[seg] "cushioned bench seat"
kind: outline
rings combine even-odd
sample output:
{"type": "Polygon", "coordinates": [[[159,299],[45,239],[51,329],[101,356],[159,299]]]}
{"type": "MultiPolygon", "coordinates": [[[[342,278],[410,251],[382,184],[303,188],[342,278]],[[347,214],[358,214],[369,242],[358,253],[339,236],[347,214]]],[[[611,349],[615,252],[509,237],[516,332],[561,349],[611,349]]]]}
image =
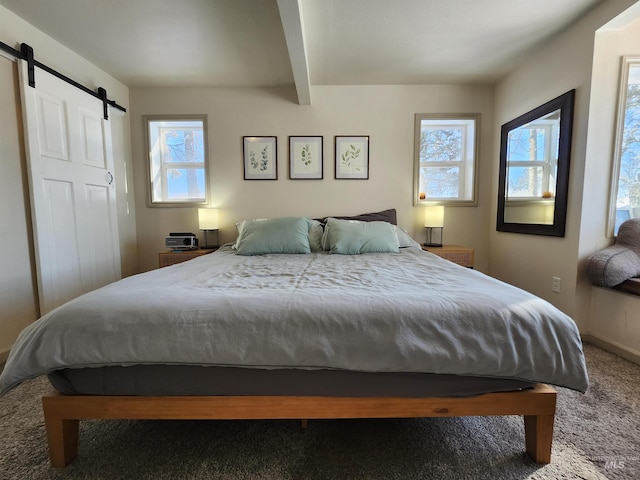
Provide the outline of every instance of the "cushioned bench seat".
{"type": "Polygon", "coordinates": [[[634,277],[636,278],[630,278],[612,288],[623,292],[640,296],[640,277],[634,277]]]}

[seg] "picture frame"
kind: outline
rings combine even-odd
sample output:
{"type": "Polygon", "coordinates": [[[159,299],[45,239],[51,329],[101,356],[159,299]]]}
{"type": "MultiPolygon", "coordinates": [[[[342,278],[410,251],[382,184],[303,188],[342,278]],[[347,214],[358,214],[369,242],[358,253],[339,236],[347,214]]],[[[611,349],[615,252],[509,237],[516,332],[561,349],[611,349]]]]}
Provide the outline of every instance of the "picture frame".
{"type": "Polygon", "coordinates": [[[277,180],[277,136],[243,136],[243,156],[244,180],[277,180]]]}
{"type": "Polygon", "coordinates": [[[369,179],[369,135],[353,136],[341,136],[335,136],[335,179],[369,179]]]}
{"type": "Polygon", "coordinates": [[[300,180],[323,179],[323,136],[289,136],[289,178],[293,180],[300,180]]]}

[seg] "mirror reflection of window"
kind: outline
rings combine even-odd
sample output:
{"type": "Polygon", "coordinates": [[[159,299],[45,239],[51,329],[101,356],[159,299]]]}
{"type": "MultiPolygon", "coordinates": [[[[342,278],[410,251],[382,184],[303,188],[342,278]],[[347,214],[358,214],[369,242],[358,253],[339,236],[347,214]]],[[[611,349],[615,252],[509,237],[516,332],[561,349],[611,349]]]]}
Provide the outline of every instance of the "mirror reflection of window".
{"type": "Polygon", "coordinates": [[[532,122],[509,132],[507,148],[507,201],[542,199],[549,199],[555,197],[555,191],[559,141],[559,121],[560,109],[551,113],[532,122]]]}
{"type": "Polygon", "coordinates": [[[498,192],[497,231],[564,237],[566,222],[569,170],[575,88],[502,125],[500,145],[500,159],[498,192]]]}

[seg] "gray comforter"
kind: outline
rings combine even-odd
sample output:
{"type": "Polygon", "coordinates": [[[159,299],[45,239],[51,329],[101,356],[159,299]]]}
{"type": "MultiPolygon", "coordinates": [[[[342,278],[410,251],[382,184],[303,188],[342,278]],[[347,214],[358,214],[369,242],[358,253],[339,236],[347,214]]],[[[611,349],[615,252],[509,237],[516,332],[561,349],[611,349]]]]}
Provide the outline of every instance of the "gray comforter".
{"type": "Polygon", "coordinates": [[[57,369],[140,364],[173,364],[317,369],[322,368],[377,372],[423,372],[510,378],[549,383],[585,392],[588,382],[579,334],[573,320],[542,299],[476,271],[463,268],[417,248],[403,248],[399,254],[333,255],[324,252],[301,255],[238,256],[227,246],[218,251],[184,263],[123,279],[68,302],[27,327],[16,341],[0,379],[0,392],[4,392],[29,379],[57,369]]]}

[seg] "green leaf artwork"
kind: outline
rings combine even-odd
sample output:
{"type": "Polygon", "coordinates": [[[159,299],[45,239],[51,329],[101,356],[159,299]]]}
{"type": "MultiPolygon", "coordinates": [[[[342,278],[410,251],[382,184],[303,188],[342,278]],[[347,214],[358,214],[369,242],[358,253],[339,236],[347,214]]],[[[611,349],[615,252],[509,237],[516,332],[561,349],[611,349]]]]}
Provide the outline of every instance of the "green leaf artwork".
{"type": "Polygon", "coordinates": [[[250,151],[249,153],[251,168],[254,170],[259,170],[264,172],[268,169],[269,161],[268,145],[261,150],[260,155],[260,160],[256,156],[256,151],[250,151]]]}
{"type": "Polygon", "coordinates": [[[302,148],[301,153],[301,155],[300,159],[305,166],[307,166],[311,164],[312,160],[312,153],[311,153],[309,144],[307,144],[302,148]]]}
{"type": "Polygon", "coordinates": [[[261,155],[262,159],[260,163],[260,170],[262,171],[266,171],[268,167],[269,160],[268,155],[268,145],[264,147],[265,148],[261,151],[261,155]]]}
{"type": "MultiPolygon", "coordinates": [[[[344,166],[351,167],[353,162],[355,163],[356,159],[359,157],[361,150],[360,148],[357,148],[352,144],[346,151],[342,153],[341,158],[342,163],[344,166]]],[[[361,170],[360,166],[355,168],[356,172],[357,171],[361,170]]]]}

